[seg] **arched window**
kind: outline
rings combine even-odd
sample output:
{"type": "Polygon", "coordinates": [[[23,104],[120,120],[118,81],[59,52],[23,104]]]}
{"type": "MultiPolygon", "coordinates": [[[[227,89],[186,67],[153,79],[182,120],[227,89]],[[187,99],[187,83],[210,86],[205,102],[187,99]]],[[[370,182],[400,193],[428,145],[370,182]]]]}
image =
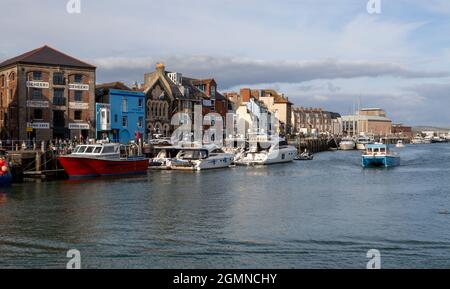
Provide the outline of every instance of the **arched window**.
{"type": "Polygon", "coordinates": [[[10,74],[10,80],[13,81],[15,80],[15,74],[16,73],[12,72],[10,74]]]}
{"type": "Polygon", "coordinates": [[[165,102],[164,107],[164,117],[167,118],[168,118],[168,104],[169,103],[165,102]]]}
{"type": "Polygon", "coordinates": [[[5,75],[1,75],[0,78],[0,87],[4,87],[6,83],[5,82],[5,75]]]}

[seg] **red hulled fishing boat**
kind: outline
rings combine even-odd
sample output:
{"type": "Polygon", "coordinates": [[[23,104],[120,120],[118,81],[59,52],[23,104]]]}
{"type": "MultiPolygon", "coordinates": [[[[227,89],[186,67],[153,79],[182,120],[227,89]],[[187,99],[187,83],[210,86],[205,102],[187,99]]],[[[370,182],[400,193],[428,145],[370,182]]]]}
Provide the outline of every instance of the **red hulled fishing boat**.
{"type": "Polygon", "coordinates": [[[91,145],[80,145],[75,148],[71,154],[58,157],[60,163],[70,178],[96,177],[101,176],[117,176],[137,174],[145,174],[147,171],[149,163],[149,159],[141,156],[130,156],[130,149],[126,146],[118,144],[95,144],[91,145]]]}

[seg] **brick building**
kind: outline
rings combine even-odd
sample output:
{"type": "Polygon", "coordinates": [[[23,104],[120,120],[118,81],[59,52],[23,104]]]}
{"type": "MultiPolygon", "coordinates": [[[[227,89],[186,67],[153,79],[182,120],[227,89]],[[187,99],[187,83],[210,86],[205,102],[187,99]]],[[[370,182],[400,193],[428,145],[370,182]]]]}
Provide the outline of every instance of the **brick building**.
{"type": "Polygon", "coordinates": [[[93,66],[47,46],[39,48],[0,63],[0,126],[2,139],[21,140],[49,140],[55,138],[93,137],[95,133],[95,86],[96,68],[93,66]]]}
{"type": "Polygon", "coordinates": [[[339,123],[340,114],[323,110],[322,108],[312,108],[298,107],[293,109],[293,122],[294,132],[297,134],[301,133],[305,135],[316,134],[340,134],[340,121],[339,123]]]}

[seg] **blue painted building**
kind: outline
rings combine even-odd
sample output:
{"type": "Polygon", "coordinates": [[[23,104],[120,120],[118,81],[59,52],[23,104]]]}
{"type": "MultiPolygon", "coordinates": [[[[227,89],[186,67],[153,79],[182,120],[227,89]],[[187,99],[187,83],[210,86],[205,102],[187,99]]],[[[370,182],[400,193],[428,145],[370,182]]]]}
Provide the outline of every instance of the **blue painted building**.
{"type": "Polygon", "coordinates": [[[96,124],[97,135],[97,139],[103,139],[107,136],[111,141],[126,144],[136,139],[137,132],[143,140],[145,136],[145,94],[141,92],[113,89],[108,89],[107,94],[103,96],[104,103],[96,103],[97,125],[96,124]]]}

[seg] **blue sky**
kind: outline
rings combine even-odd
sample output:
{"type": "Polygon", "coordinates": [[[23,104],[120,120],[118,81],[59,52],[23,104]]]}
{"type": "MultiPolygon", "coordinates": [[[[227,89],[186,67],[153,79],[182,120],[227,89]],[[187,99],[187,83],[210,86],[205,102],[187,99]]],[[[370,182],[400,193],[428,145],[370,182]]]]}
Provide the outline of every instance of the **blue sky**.
{"type": "Polygon", "coordinates": [[[2,10],[9,11],[0,21],[1,27],[5,27],[0,45],[0,59],[4,59],[46,44],[50,45],[98,66],[98,82],[119,80],[130,83],[136,80],[142,82],[144,72],[152,71],[156,62],[163,61],[169,70],[181,72],[192,77],[214,77],[223,91],[237,90],[241,87],[277,88],[299,106],[316,106],[346,114],[360,98],[364,106],[377,106],[385,108],[394,121],[415,125],[450,126],[450,0],[381,0],[381,14],[368,14],[366,10],[367,0],[189,0],[136,0],[122,1],[100,0],[81,0],[81,14],[68,14],[65,7],[68,0],[0,0],[2,10]]]}

